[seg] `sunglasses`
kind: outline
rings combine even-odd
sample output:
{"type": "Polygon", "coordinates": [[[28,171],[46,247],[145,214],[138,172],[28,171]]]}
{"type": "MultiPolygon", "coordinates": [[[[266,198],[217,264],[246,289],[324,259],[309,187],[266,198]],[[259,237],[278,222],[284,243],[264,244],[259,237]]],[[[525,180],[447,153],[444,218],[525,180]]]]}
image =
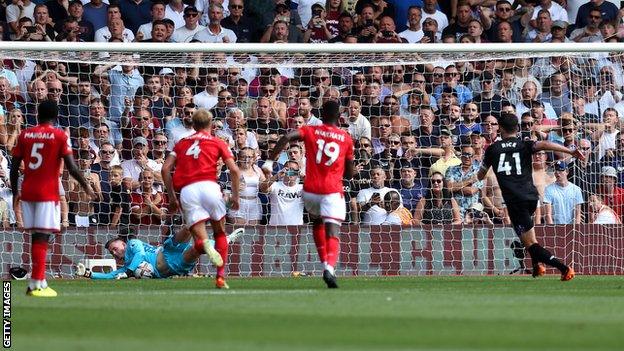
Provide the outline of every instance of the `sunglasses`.
{"type": "Polygon", "coordinates": [[[186,110],[185,112],[184,110],[184,115],[191,115],[195,112],[194,111],[190,111],[186,110]]]}
{"type": "Polygon", "coordinates": [[[591,150],[591,147],[580,147],[579,149],[582,151],[587,151],[591,150]]]}
{"type": "Polygon", "coordinates": [[[437,78],[440,78],[444,76],[444,74],[438,73],[434,73],[433,76],[437,78]]]}
{"type": "Polygon", "coordinates": [[[414,83],[423,84],[427,83],[426,82],[425,80],[415,80],[414,83]]]}
{"type": "Polygon", "coordinates": [[[388,142],[392,145],[399,145],[401,144],[400,141],[390,141],[388,142]]]}
{"type": "Polygon", "coordinates": [[[444,73],[444,76],[455,76],[459,73],[454,72],[450,72],[448,73],[444,73]]]}
{"type": "Polygon", "coordinates": [[[218,77],[207,77],[207,81],[211,82],[218,81],[218,77]]]}
{"type": "Polygon", "coordinates": [[[361,144],[362,149],[363,148],[367,148],[371,147],[371,144],[361,144]]]}
{"type": "Polygon", "coordinates": [[[571,133],[575,130],[571,128],[564,128],[561,130],[565,133],[571,133]]]}
{"type": "Polygon", "coordinates": [[[103,154],[107,154],[110,155],[114,154],[114,151],[110,150],[101,150],[99,151],[103,154]]]}
{"type": "Polygon", "coordinates": [[[48,91],[52,93],[58,92],[62,92],[62,89],[54,88],[48,89],[48,91]]]}
{"type": "Polygon", "coordinates": [[[242,9],[245,7],[242,5],[229,5],[229,8],[236,9],[242,9]]]}
{"type": "Polygon", "coordinates": [[[503,12],[508,12],[512,11],[512,8],[509,8],[506,7],[502,8],[498,8],[498,11],[503,12]]]}
{"type": "Polygon", "coordinates": [[[473,154],[469,153],[461,153],[461,157],[469,158],[473,157],[473,154]]]}
{"type": "Polygon", "coordinates": [[[380,127],[386,128],[390,128],[391,126],[391,124],[382,124],[384,125],[380,125],[380,127]]]}
{"type": "Polygon", "coordinates": [[[485,122],[483,123],[482,124],[482,125],[487,126],[496,126],[499,124],[495,122],[485,122]]]}
{"type": "Polygon", "coordinates": [[[167,143],[167,140],[154,140],[153,143],[156,144],[162,145],[167,143]]]}
{"type": "Polygon", "coordinates": [[[275,93],[276,90],[274,89],[262,89],[263,93],[271,93],[271,94],[275,93]]]}
{"type": "Polygon", "coordinates": [[[190,13],[188,14],[187,14],[183,17],[197,17],[198,15],[198,13],[190,13]]]}
{"type": "Polygon", "coordinates": [[[522,122],[521,125],[523,127],[530,127],[534,125],[534,123],[532,122],[522,122]]]}
{"type": "Polygon", "coordinates": [[[431,182],[435,184],[440,183],[444,182],[443,181],[442,179],[432,179],[431,182]]]}
{"type": "Polygon", "coordinates": [[[218,97],[218,100],[231,100],[232,98],[231,96],[228,96],[224,97],[218,97]]]}

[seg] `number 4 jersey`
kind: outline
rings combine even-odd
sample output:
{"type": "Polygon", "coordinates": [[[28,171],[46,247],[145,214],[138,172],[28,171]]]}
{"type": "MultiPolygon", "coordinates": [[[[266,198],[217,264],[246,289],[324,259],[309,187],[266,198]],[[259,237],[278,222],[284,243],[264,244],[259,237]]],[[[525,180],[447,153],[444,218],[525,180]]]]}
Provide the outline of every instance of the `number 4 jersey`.
{"type": "Polygon", "coordinates": [[[306,156],[306,175],[304,183],[303,190],[310,193],[319,194],[343,193],[343,177],[345,166],[345,160],[353,160],[354,156],[353,149],[353,142],[349,134],[336,126],[325,124],[313,126],[304,126],[298,130],[305,144],[306,156]]]}
{"type": "Polygon", "coordinates": [[[50,124],[42,124],[23,130],[19,136],[17,144],[12,151],[13,156],[21,158],[24,164],[24,178],[21,189],[21,200],[25,201],[36,202],[59,201],[59,179],[62,162],[63,157],[72,153],[71,147],[69,145],[67,136],[63,130],[56,128],[50,124]]]}
{"type": "Polygon", "coordinates": [[[201,181],[210,181],[217,182],[217,163],[220,158],[224,160],[233,158],[233,155],[225,142],[218,138],[213,136],[207,132],[201,131],[180,140],[174,147],[172,153],[176,158],[176,168],[173,177],[173,186],[179,192],[184,186],[201,181]]]}
{"type": "Polygon", "coordinates": [[[488,147],[485,154],[483,162],[483,168],[487,169],[493,166],[504,199],[506,203],[517,201],[534,200],[538,200],[539,196],[537,190],[534,185],[532,175],[532,156],[534,152],[534,142],[530,140],[522,140],[514,138],[510,138],[498,141],[488,147]]]}

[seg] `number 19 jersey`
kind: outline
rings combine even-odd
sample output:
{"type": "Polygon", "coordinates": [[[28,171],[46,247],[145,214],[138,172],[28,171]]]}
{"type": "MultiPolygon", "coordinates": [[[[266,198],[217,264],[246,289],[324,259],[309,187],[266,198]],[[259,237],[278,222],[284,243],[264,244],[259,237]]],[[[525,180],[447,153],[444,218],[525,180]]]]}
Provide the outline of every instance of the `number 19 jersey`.
{"type": "Polygon", "coordinates": [[[182,139],[175,145],[172,152],[176,158],[176,168],[173,177],[173,186],[179,192],[184,186],[201,181],[217,181],[217,163],[220,157],[224,161],[233,157],[232,153],[224,141],[211,135],[210,133],[202,131],[182,139]]]}
{"type": "Polygon", "coordinates": [[[343,193],[343,177],[345,166],[345,160],[353,160],[354,156],[352,138],[347,132],[335,126],[327,124],[312,126],[309,125],[302,127],[298,130],[305,145],[306,155],[306,175],[304,183],[303,190],[310,193],[319,194],[343,193]]]}
{"type": "Polygon", "coordinates": [[[539,196],[538,192],[533,182],[532,171],[532,156],[534,152],[534,142],[530,140],[523,140],[515,138],[507,138],[509,139],[500,140],[489,146],[486,151],[483,161],[483,168],[493,167],[504,199],[506,203],[517,201],[538,200],[539,196]]]}

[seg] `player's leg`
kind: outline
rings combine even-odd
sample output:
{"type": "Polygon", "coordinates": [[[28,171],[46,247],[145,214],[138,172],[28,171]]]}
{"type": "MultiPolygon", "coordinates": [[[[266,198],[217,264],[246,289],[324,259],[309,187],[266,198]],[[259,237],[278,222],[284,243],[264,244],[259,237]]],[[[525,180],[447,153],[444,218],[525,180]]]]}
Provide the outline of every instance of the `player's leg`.
{"type": "Polygon", "coordinates": [[[322,195],[320,211],[324,222],[326,235],[326,263],[323,278],[329,288],[338,288],[336,277],[335,270],[340,254],[340,227],[346,216],[346,204],[344,199],[341,194],[335,194],[322,195]]]}
{"type": "Polygon", "coordinates": [[[516,231],[519,235],[524,247],[528,250],[533,262],[533,277],[544,275],[544,269],[540,262],[559,269],[562,275],[562,280],[571,280],[574,276],[574,271],[559,260],[548,250],[542,247],[538,242],[536,238],[532,216],[537,206],[537,201],[526,202],[513,211],[510,211],[510,214],[515,212],[518,215],[513,215],[512,222],[516,231]]]}
{"type": "Polygon", "coordinates": [[[56,292],[48,286],[45,277],[46,260],[51,231],[60,231],[60,207],[58,203],[54,202],[30,202],[22,201],[22,211],[24,215],[24,227],[31,230],[31,279],[27,291],[27,295],[38,297],[53,297],[58,296],[56,292]]]}
{"type": "MultiPolygon", "coordinates": [[[[195,263],[199,258],[203,252],[199,252],[193,245],[189,245],[184,251],[183,256],[183,260],[185,264],[195,263]]],[[[188,242],[191,236],[190,231],[184,226],[176,235],[173,240],[177,243],[181,243],[188,242]]],[[[238,228],[228,235],[226,237],[227,243],[230,244],[236,242],[245,232],[244,228],[238,228]]],[[[209,240],[210,245],[213,247],[215,246],[214,240],[209,240]]]]}
{"type": "Polygon", "coordinates": [[[225,267],[227,262],[228,250],[229,246],[225,232],[225,218],[221,218],[220,220],[211,220],[211,225],[213,230],[214,242],[214,248],[219,254],[222,261],[222,265],[217,267],[217,272],[216,277],[215,284],[217,288],[228,289],[229,287],[225,281],[225,267]]]}
{"type": "Polygon", "coordinates": [[[320,199],[319,195],[304,192],[303,195],[304,207],[308,212],[312,221],[313,227],[313,236],[320,262],[325,266],[327,262],[326,243],[326,234],[325,225],[320,215],[320,199]]]}

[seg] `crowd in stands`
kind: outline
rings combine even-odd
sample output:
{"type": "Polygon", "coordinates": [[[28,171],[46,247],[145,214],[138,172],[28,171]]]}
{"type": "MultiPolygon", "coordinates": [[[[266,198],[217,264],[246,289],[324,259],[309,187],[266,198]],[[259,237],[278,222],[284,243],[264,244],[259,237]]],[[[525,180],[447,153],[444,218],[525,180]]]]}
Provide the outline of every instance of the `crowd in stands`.
{"type": "MultiPolygon", "coordinates": [[[[321,123],[320,106],[329,99],[342,103],[342,125],[355,140],[355,177],[344,184],[349,223],[371,224],[509,224],[509,217],[493,172],[505,172],[505,164],[496,166],[482,182],[468,182],[479,169],[486,148],[499,138],[497,119],[505,112],[517,115],[523,139],[554,141],[584,152],[585,161],[543,151],[534,155],[534,180],[541,196],[535,223],[556,224],[589,223],[620,224],[624,213],[624,137],[619,134],[624,120],[623,59],[620,54],[560,55],[508,59],[484,58],[480,60],[387,66],[333,67],[330,57],[320,58],[316,68],[280,67],[278,59],[268,54],[227,56],[223,68],[142,66],[127,57],[119,64],[107,64],[0,59],[0,219],[3,227],[20,226],[20,213],[14,208],[8,177],[11,151],[21,130],[36,123],[36,106],[43,100],[55,100],[60,106],[59,126],[68,132],[79,165],[98,196],[91,200],[67,174],[62,174],[62,226],[158,225],[170,219],[160,171],[165,158],[178,140],[192,133],[191,117],[198,108],[208,109],[214,117],[214,134],[229,143],[242,173],[240,210],[228,212],[228,221],[237,224],[299,225],[307,222],[301,195],[306,163],[303,143],[291,143],[271,172],[262,172],[261,165],[281,135],[301,126],[321,123]],[[274,62],[273,68],[254,68],[257,62],[274,62]]],[[[3,40],[29,41],[184,42],[436,43],[441,42],[618,42],[624,34],[620,24],[624,12],[608,1],[511,1],[363,0],[355,1],[261,0],[133,1],[48,1],[14,0],[3,8],[3,40]]],[[[230,184],[228,172],[220,173],[220,182],[227,198],[230,184]]]]}

